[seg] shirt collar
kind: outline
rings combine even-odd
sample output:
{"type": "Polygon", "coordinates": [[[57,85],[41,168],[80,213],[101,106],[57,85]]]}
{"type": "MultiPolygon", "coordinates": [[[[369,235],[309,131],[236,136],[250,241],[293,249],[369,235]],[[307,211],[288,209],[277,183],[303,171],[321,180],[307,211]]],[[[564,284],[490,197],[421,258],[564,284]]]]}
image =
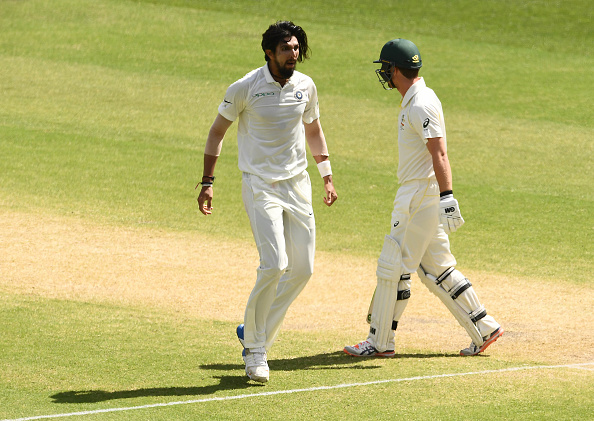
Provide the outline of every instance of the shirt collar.
{"type": "Polygon", "coordinates": [[[266,62],[266,64],[262,67],[264,72],[265,78],[267,83],[275,83],[275,81],[271,74],[268,66],[268,62],[266,62]]]}
{"type": "Polygon", "coordinates": [[[416,94],[421,90],[426,87],[426,84],[423,78],[421,77],[419,81],[415,82],[407,91],[401,102],[401,107],[405,107],[416,94]]]}

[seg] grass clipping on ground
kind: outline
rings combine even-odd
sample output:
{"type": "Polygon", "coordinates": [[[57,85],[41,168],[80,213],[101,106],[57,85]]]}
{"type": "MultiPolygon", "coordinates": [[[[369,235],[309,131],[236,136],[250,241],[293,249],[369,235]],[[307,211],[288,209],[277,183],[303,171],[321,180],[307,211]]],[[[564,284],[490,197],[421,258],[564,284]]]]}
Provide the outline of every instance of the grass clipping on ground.
{"type": "MultiPolygon", "coordinates": [[[[5,211],[0,211],[2,223],[0,233],[0,291],[13,294],[25,294],[58,299],[113,303],[138,307],[146,306],[197,318],[241,322],[245,304],[255,281],[258,258],[254,244],[226,242],[203,236],[198,232],[173,233],[162,231],[97,225],[80,219],[5,211]]],[[[594,301],[594,288],[587,286],[577,286],[569,282],[555,282],[473,272],[458,268],[470,279],[487,310],[504,326],[506,333],[487,353],[503,358],[535,360],[550,363],[590,362],[594,360],[594,324],[590,315],[594,301]]],[[[290,308],[283,326],[285,330],[319,331],[338,329],[355,342],[365,339],[368,327],[364,319],[375,285],[375,260],[318,252],[316,256],[315,273],[307,287],[290,308]]],[[[470,343],[469,338],[440,301],[423,286],[419,279],[413,276],[412,296],[397,331],[397,349],[424,349],[433,351],[456,352],[470,343]]],[[[346,344],[336,344],[337,351],[346,344]]]]}

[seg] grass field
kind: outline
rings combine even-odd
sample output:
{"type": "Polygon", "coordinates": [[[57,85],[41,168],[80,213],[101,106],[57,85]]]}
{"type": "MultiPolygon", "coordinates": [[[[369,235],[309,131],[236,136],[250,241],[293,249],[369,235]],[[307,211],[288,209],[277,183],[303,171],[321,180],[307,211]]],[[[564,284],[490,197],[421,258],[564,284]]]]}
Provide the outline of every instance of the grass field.
{"type": "Polygon", "coordinates": [[[594,408],[594,291],[590,274],[594,269],[594,196],[592,192],[594,145],[594,94],[592,9],[587,1],[435,1],[401,2],[312,1],[287,4],[278,1],[102,0],[0,0],[0,419],[184,420],[389,418],[422,420],[495,419],[591,419],[594,408]],[[331,209],[322,205],[322,184],[314,185],[318,253],[314,277],[290,310],[278,341],[270,354],[271,382],[265,386],[246,382],[235,331],[254,280],[257,258],[241,199],[234,124],[228,134],[216,169],[215,212],[209,219],[198,213],[194,188],[200,176],[205,139],[227,85],[264,63],[259,38],[268,25],[278,19],[292,19],[308,32],[313,57],[298,68],[313,78],[319,90],[322,123],[328,140],[339,200],[331,209]],[[467,223],[451,240],[461,270],[469,277],[488,309],[506,327],[506,333],[483,357],[460,358],[457,351],[468,344],[467,336],[437,300],[415,278],[412,297],[398,332],[397,358],[359,361],[339,352],[345,344],[360,341],[367,331],[364,316],[374,285],[375,264],[387,226],[396,189],[395,117],[400,96],[382,90],[372,70],[382,44],[394,37],[410,38],[420,47],[424,65],[421,73],[443,102],[456,195],[467,223]]]}

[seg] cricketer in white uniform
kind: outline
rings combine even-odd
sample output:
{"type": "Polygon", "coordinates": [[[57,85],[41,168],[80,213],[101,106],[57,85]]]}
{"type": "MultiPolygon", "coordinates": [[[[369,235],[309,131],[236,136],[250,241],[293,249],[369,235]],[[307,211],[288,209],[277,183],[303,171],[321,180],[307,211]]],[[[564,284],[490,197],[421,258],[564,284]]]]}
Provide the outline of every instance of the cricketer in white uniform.
{"type": "Polygon", "coordinates": [[[447,153],[446,131],[442,106],[434,91],[426,86],[424,79],[417,75],[423,63],[417,47],[410,40],[394,39],[385,44],[376,63],[382,63],[382,68],[375,71],[386,90],[396,88],[402,96],[401,108],[398,118],[398,140],[399,162],[397,177],[400,185],[394,203],[390,234],[385,237],[377,268],[377,285],[368,316],[370,330],[367,340],[353,346],[346,346],[343,351],[354,356],[391,357],[395,355],[395,330],[410,297],[411,273],[416,272],[430,291],[437,295],[468,333],[472,340],[470,347],[461,350],[460,354],[466,356],[479,354],[503,334],[503,329],[481,304],[469,280],[456,269],[456,260],[451,252],[448,234],[455,231],[464,223],[457,200],[453,198],[451,170],[447,153]]]}
{"type": "Polygon", "coordinates": [[[253,70],[228,88],[223,101],[218,108],[218,115],[210,130],[205,149],[202,187],[198,199],[200,211],[205,215],[212,214],[214,170],[225,133],[233,121],[238,120],[238,165],[243,174],[242,196],[260,258],[256,282],[248,300],[244,316],[244,323],[237,327],[237,335],[244,348],[242,352],[246,367],[246,375],[253,380],[265,383],[269,378],[267,353],[276,338],[289,306],[303,289],[313,273],[315,242],[315,223],[312,205],[312,189],[307,171],[306,140],[317,164],[320,174],[324,181],[326,205],[331,206],[337,198],[333,183],[328,151],[319,118],[317,90],[311,78],[295,70],[296,63],[307,57],[308,48],[306,35],[302,28],[288,21],[279,21],[269,27],[263,35],[262,45],[267,62],[263,67],[253,70]]]}

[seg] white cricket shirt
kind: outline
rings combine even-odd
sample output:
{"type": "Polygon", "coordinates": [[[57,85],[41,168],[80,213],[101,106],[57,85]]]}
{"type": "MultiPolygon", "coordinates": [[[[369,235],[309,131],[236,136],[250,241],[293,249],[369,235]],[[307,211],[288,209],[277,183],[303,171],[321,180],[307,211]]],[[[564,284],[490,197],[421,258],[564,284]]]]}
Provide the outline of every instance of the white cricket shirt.
{"type": "Polygon", "coordinates": [[[309,124],[319,118],[317,91],[313,79],[295,70],[283,88],[273,78],[266,64],[262,67],[251,71],[228,88],[224,100],[219,106],[218,111],[224,118],[234,122],[238,117],[238,166],[241,171],[257,175],[269,183],[290,178],[303,172],[307,167],[304,122],[309,124]]]}
{"type": "Polygon", "coordinates": [[[425,82],[422,78],[409,88],[402,100],[398,123],[398,141],[399,165],[397,174],[399,183],[403,184],[409,180],[430,178],[435,176],[431,154],[426,145],[427,139],[441,137],[446,138],[445,122],[441,103],[433,90],[427,87],[425,82]]]}

